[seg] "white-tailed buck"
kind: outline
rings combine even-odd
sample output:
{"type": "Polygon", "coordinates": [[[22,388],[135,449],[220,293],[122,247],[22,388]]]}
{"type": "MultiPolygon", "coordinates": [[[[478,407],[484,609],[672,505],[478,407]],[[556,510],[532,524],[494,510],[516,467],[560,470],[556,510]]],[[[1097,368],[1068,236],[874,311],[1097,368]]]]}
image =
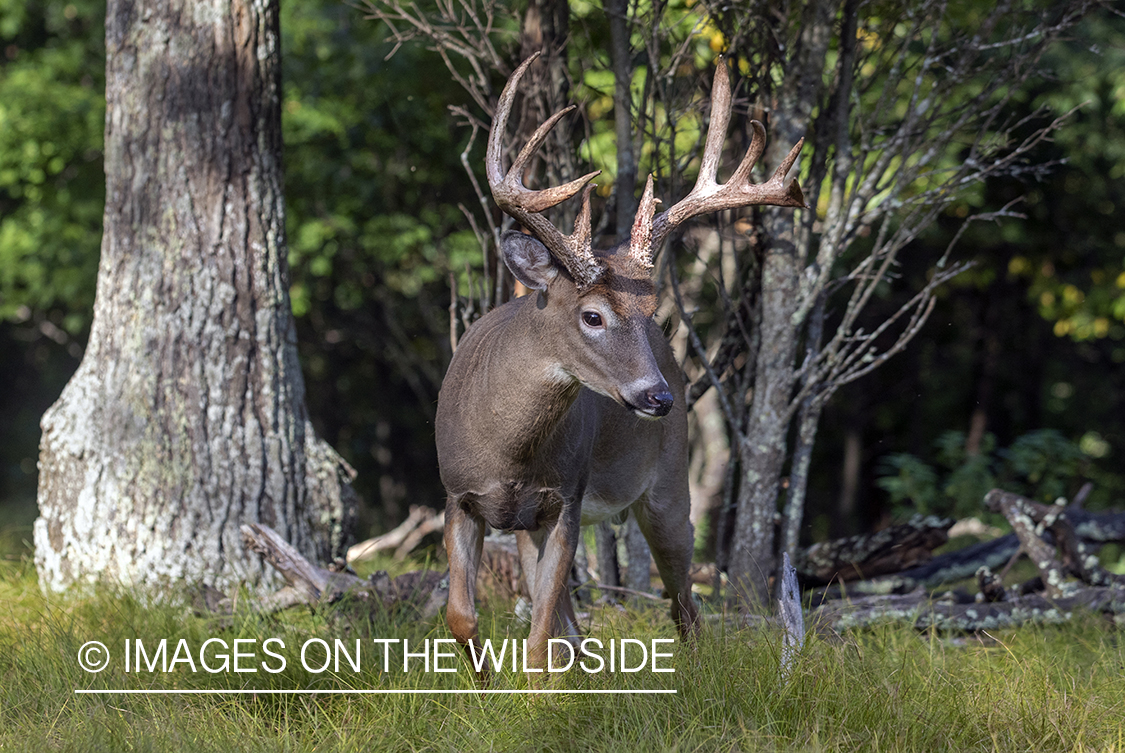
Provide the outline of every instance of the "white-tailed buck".
{"type": "Polygon", "coordinates": [[[687,430],[684,378],[664,335],[653,319],[657,301],[652,275],[654,253],[673,229],[692,216],[748,205],[805,206],[799,186],[785,179],[801,148],[798,142],[767,183],[750,184],[749,173],[764,149],[764,127],[754,121],[751,147],[731,179],[722,186],[715,180],[730,112],[730,88],[724,63],[718,65],[713,82],[711,121],[698,180],[687,198],[654,217],[653,179],[649,178],[628,241],[605,251],[592,249],[588,187],[572,235],[564,235],[539,213],[577,194],[597,173],[545,190],[527,190],[522,181],[527,162],[556,122],[574,107],[562,109],[539,127],[506,173],[502,165],[502,140],[519,81],[537,54],[520,65],[503,90],[488,139],[486,170],[494,201],[532,235],[509,230],[501,239],[505,262],[516,278],[534,292],[489,312],[472,326],[460,342],[441,389],[436,416],[436,436],[441,478],[447,492],[445,543],[451,572],[447,620],[453,634],[463,645],[477,640],[476,579],[486,526],[517,532],[520,559],[532,598],[529,663],[542,666],[549,637],[577,638],[578,631],[567,583],[581,526],[632,511],[648,542],[671,602],[671,614],[684,638],[699,629],[688,577],[693,549],[693,530],[689,518],[687,430]]]}

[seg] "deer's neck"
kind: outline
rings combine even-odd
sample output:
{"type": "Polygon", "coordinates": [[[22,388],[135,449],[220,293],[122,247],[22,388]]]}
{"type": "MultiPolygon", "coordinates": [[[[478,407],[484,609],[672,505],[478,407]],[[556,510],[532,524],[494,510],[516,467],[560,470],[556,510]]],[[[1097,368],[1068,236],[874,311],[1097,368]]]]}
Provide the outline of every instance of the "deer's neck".
{"type": "Polygon", "coordinates": [[[465,337],[447,379],[454,377],[458,382],[442,400],[455,399],[456,426],[462,441],[468,443],[468,452],[488,452],[492,447],[507,464],[534,465],[539,459],[563,449],[557,445],[565,439],[562,425],[571,420],[570,413],[582,386],[561,369],[557,354],[552,351],[552,339],[545,329],[544,316],[536,307],[532,295],[505,306],[479,321],[465,337]]]}

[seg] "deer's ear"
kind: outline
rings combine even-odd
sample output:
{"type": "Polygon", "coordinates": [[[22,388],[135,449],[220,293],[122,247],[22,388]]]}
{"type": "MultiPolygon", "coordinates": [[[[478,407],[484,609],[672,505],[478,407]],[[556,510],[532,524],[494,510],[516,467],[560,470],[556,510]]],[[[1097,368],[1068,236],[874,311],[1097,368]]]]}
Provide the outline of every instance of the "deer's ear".
{"type": "Polygon", "coordinates": [[[514,276],[529,289],[538,290],[545,290],[550,282],[558,273],[548,249],[539,241],[531,236],[510,229],[501,236],[501,247],[505,262],[514,276]]]}

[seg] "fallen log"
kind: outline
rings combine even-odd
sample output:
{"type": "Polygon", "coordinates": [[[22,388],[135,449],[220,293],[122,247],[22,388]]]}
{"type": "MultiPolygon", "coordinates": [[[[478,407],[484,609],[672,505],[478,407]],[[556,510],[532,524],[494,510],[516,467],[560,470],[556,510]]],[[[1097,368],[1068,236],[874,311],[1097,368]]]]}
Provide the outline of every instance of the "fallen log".
{"type": "Polygon", "coordinates": [[[826,602],[809,612],[809,624],[820,632],[833,631],[838,633],[851,629],[872,627],[880,624],[910,622],[915,628],[970,632],[1022,626],[1032,624],[1055,624],[1069,621],[1077,611],[1085,611],[1112,616],[1116,624],[1125,627],[1125,587],[1114,586],[1098,588],[1082,588],[1065,597],[1052,599],[1040,594],[1031,594],[996,602],[964,603],[934,600],[922,589],[910,594],[874,596],[855,599],[843,599],[826,602]]]}
{"type": "Polygon", "coordinates": [[[893,525],[873,533],[839,539],[814,545],[797,553],[793,565],[806,586],[823,585],[834,582],[868,579],[881,575],[900,572],[930,560],[933,550],[948,540],[948,531],[954,520],[920,515],[905,523],[893,525]]]}
{"type": "Polygon", "coordinates": [[[844,585],[834,584],[817,591],[817,597],[822,600],[839,598],[845,595],[882,595],[910,593],[918,588],[931,589],[943,584],[973,577],[982,566],[995,570],[1003,567],[1019,550],[1019,540],[1013,533],[1000,538],[970,546],[960,550],[936,556],[926,563],[895,574],[867,580],[850,582],[844,585]]]}
{"type": "MultiPolygon", "coordinates": [[[[894,574],[844,584],[834,583],[815,592],[817,602],[840,598],[846,594],[851,596],[906,594],[918,588],[932,589],[944,584],[974,577],[980,568],[986,567],[993,571],[999,571],[1021,552],[1019,536],[1013,533],[955,551],[935,556],[927,562],[894,574]]],[[[1118,511],[1094,513],[1073,506],[1065,508],[1066,518],[1072,525],[1075,535],[1084,546],[1113,542],[1125,542],[1125,512],[1118,511]]],[[[1024,498],[1030,518],[1038,525],[1057,506],[1040,504],[1024,498]]],[[[1054,532],[1047,528],[1043,535],[1048,544],[1054,544],[1054,532]]]]}
{"type": "MultiPolygon", "coordinates": [[[[1063,565],[1054,558],[1055,546],[1044,540],[1041,536],[1042,530],[1038,531],[1021,496],[995,489],[986,494],[985,501],[990,510],[1003,514],[1011,526],[1020,543],[1019,550],[1028,556],[1036,566],[1044,583],[1047,597],[1057,599],[1067,595],[1078,587],[1067,582],[1063,565]]],[[[1059,507],[1044,519],[1052,523],[1061,513],[1063,508],[1059,507]]]]}
{"type": "MultiPolygon", "coordinates": [[[[989,509],[1005,515],[1020,541],[1020,549],[1027,554],[1038,570],[1048,596],[1057,597],[1065,596],[1079,588],[1076,582],[1067,580],[1067,576],[1075,576],[1081,582],[1091,586],[1125,585],[1125,577],[1115,575],[1101,567],[1097,557],[1079,536],[1070,515],[1085,512],[1056,505],[1042,505],[1022,496],[995,488],[986,495],[985,502],[989,509]],[[1052,534],[1050,543],[1045,535],[1048,531],[1052,534]]],[[[1112,533],[1113,517],[1104,518],[1109,525],[1099,524],[1095,519],[1086,517],[1086,530],[1103,535],[1112,533]]]]}
{"type": "Polygon", "coordinates": [[[387,610],[408,606],[415,607],[423,620],[437,614],[446,601],[448,593],[448,575],[434,571],[415,571],[392,578],[384,571],[378,571],[365,580],[350,572],[334,572],[311,563],[274,530],[261,524],[248,524],[240,528],[244,543],[253,551],[259,554],[284,577],[287,585],[275,593],[261,598],[257,604],[259,610],[271,612],[299,605],[316,606],[334,603],[346,597],[368,602],[370,610],[387,610]]]}
{"type": "MultiPolygon", "coordinates": [[[[1125,511],[1112,511],[1093,513],[1075,505],[1070,505],[1061,509],[1079,537],[1089,541],[1102,543],[1115,542],[1125,542],[1125,511]]],[[[1019,498],[1027,513],[1035,523],[1041,524],[1051,515],[1059,511],[1060,506],[1042,504],[1021,496],[995,489],[986,496],[986,505],[990,497],[999,500],[1001,495],[1019,498]]]]}
{"type": "MultiPolygon", "coordinates": [[[[911,621],[917,628],[968,631],[1067,621],[1079,609],[1113,616],[1115,623],[1125,626],[1125,578],[1103,569],[1092,549],[1102,542],[1125,540],[1125,513],[1089,513],[1076,506],[1047,505],[995,488],[984,497],[987,508],[1006,517],[1014,534],[952,554],[957,558],[941,564],[928,576],[956,574],[966,576],[967,564],[981,563],[974,573],[981,592],[974,598],[933,600],[922,583],[922,568],[879,579],[844,585],[853,594],[863,588],[888,588],[882,594],[820,602],[809,617],[821,629],[840,630],[889,622],[911,621]],[[1005,589],[1002,578],[1018,555],[1026,554],[1036,567],[1039,576],[1022,585],[1005,589]],[[913,582],[916,588],[907,593],[892,593],[889,588],[903,588],[913,582]],[[1007,561],[999,575],[991,569],[1007,561]]],[[[933,569],[939,558],[925,566],[933,569]]]]}

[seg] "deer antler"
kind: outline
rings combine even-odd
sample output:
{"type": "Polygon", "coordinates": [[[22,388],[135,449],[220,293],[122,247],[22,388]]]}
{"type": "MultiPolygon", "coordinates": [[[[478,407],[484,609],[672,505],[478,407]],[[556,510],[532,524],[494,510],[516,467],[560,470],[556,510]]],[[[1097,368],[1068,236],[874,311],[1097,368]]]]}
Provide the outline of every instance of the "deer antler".
{"type": "Polygon", "coordinates": [[[643,265],[651,267],[653,255],[671,231],[688,219],[701,214],[750,205],[765,205],[807,207],[801,190],[796,180],[785,181],[785,177],[795,162],[803,144],[803,138],[793,147],[769,180],[761,184],[749,183],[749,173],[764,151],[765,129],[759,121],[751,121],[753,132],[752,142],[740,165],[726,184],[717,183],[717,171],[731,111],[731,93],[725,62],[720,60],[715,72],[712,93],[712,120],[709,127],[702,160],[696,184],[688,196],[667,210],[653,218],[657,200],[653,196],[653,181],[650,175],[635,218],[630,244],[630,256],[643,265]]]}
{"type": "Polygon", "coordinates": [[[583,195],[582,208],[575,222],[574,233],[565,235],[539,213],[572,197],[601,171],[596,171],[563,185],[539,190],[530,190],[522,183],[522,174],[528,161],[556,123],[576,106],[572,105],[556,113],[540,125],[505,174],[502,164],[502,143],[507,122],[520,80],[527,69],[541,54],[536,52],[523,62],[512,75],[501,94],[487,143],[486,174],[494,200],[503,211],[518,221],[549,249],[552,254],[565,266],[580,288],[589,287],[599,279],[604,269],[592,252],[589,196],[593,186],[588,186],[583,195]]]}

